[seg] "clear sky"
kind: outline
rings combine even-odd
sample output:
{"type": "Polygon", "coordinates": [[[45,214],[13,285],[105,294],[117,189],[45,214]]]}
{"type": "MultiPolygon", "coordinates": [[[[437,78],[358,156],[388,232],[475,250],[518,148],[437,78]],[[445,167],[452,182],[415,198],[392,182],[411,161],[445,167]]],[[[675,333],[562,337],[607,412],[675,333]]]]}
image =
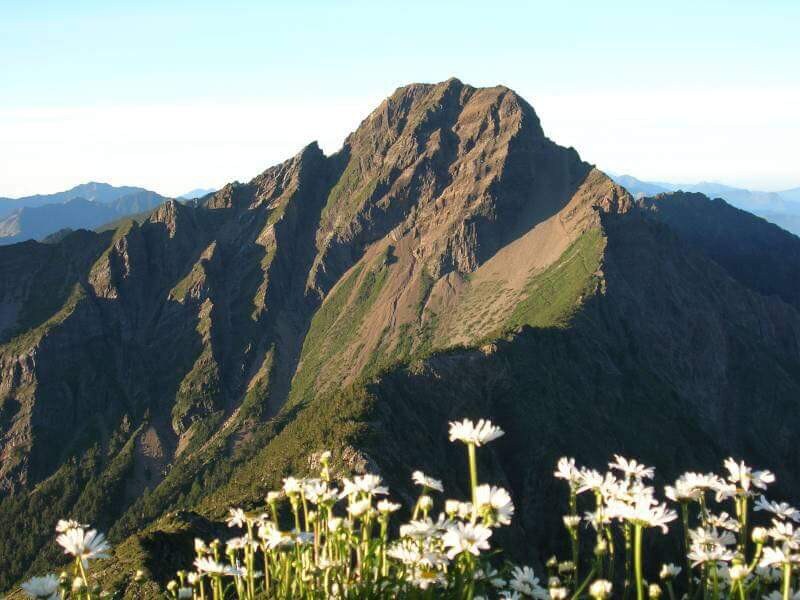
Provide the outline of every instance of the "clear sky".
{"type": "Polygon", "coordinates": [[[88,180],[143,186],[174,196],[195,187],[216,187],[235,179],[244,181],[316,139],[328,153],[339,148],[346,134],[397,86],[416,81],[435,82],[454,76],[472,85],[508,84],[532,103],[552,140],[576,147],[584,158],[604,169],[647,179],[689,183],[706,179],[771,191],[800,185],[800,1],[577,1],[563,2],[469,1],[296,1],[45,0],[0,0],[0,197],[61,190],[88,180]]]}

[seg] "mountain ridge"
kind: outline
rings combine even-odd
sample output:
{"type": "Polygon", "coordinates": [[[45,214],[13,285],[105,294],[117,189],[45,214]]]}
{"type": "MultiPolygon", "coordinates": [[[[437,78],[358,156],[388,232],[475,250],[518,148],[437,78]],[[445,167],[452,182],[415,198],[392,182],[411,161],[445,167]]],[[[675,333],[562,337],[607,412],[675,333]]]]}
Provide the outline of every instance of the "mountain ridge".
{"type": "Polygon", "coordinates": [[[654,196],[662,193],[673,192],[701,193],[711,198],[721,198],[738,208],[746,210],[771,222],[796,235],[800,235],[798,224],[800,217],[800,195],[797,188],[775,192],[764,192],[738,188],[715,182],[699,182],[695,184],[679,184],[643,181],[629,175],[612,175],[613,179],[630,190],[634,196],[654,196]]]}

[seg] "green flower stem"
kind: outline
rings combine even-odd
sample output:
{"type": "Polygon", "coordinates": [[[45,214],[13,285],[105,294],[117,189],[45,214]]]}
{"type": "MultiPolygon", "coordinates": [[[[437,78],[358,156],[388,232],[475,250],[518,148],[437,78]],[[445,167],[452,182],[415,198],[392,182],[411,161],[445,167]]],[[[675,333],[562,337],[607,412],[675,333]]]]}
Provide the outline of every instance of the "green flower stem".
{"type": "Polygon", "coordinates": [[[691,561],[688,555],[690,550],[690,535],[689,512],[689,503],[684,501],[685,502],[681,502],[681,510],[683,530],[683,535],[685,563],[685,570],[687,585],[687,592],[689,597],[691,598],[693,593],[692,568],[691,561]]]}
{"type": "Polygon", "coordinates": [[[671,580],[668,579],[666,582],[666,585],[668,593],[670,600],[676,600],[676,599],[673,587],[671,580]]]}
{"type": "Polygon", "coordinates": [[[746,494],[737,499],[736,507],[740,523],[739,540],[739,550],[743,556],[746,555],[746,551],[748,535],[748,500],[746,494]]]}
{"type": "Polygon", "coordinates": [[[477,493],[478,481],[477,466],[475,445],[472,443],[468,443],[468,453],[470,474],[471,486],[471,495],[473,507],[473,522],[475,517],[477,509],[477,493]]]}
{"type": "Polygon", "coordinates": [[[595,576],[597,568],[593,567],[587,576],[576,590],[570,600],[577,600],[583,593],[586,588],[595,576]]]}
{"type": "Polygon", "coordinates": [[[790,596],[791,570],[791,564],[787,562],[783,566],[782,600],[789,600],[790,596]]]}
{"type": "Polygon", "coordinates": [[[644,585],[642,573],[642,526],[638,524],[635,524],[634,529],[634,564],[636,583],[637,600],[644,600],[644,585]]]}
{"type": "Polygon", "coordinates": [[[83,580],[86,592],[85,591],[85,596],[87,600],[91,600],[91,594],[88,577],[84,567],[83,562],[80,557],[76,557],[76,562],[81,576],[83,580]]]}
{"type": "Polygon", "coordinates": [[[712,596],[715,600],[719,598],[719,591],[718,572],[717,563],[713,561],[711,570],[712,578],[712,596]]]}
{"type": "Polygon", "coordinates": [[[739,600],[746,600],[745,590],[744,589],[744,584],[743,580],[740,579],[737,583],[738,590],[739,600]]]}
{"type": "Polygon", "coordinates": [[[625,556],[625,566],[623,599],[627,600],[630,593],[632,577],[632,536],[630,523],[626,522],[623,525],[625,556]]]}

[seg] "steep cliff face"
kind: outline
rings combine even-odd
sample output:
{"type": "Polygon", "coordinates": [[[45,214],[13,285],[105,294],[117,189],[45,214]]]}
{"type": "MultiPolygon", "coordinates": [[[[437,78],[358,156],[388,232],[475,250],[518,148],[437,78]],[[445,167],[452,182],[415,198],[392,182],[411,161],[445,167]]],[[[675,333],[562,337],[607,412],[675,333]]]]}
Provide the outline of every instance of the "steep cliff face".
{"type": "MultiPolygon", "coordinates": [[[[307,468],[306,455],[327,446],[337,452],[339,466],[377,468],[403,492],[407,469],[424,466],[441,477],[443,460],[460,461],[443,441],[447,420],[465,414],[490,415],[510,431],[487,466],[507,482],[521,511],[520,548],[547,548],[547,535],[530,515],[545,509],[553,493],[541,479],[559,453],[570,452],[595,463],[613,450],[638,454],[670,472],[694,457],[705,465],[728,451],[751,457],[780,472],[797,467],[788,434],[794,418],[751,423],[754,413],[791,414],[800,390],[800,324],[794,291],[786,279],[775,289],[737,270],[724,234],[708,242],[696,213],[671,196],[639,202],[599,171],[545,137],[534,109],[507,87],[476,89],[453,81],[400,88],[369,116],[334,155],[325,156],[315,143],[245,184],[233,183],[193,206],[168,201],[140,225],[132,222],[105,234],[77,232],[52,245],[29,243],[0,249],[0,489],[0,590],[58,553],[47,544],[55,519],[68,515],[94,521],[118,542],[148,526],[153,536],[164,513],[181,507],[217,517],[228,503],[254,505],[287,471],[307,468]]],[[[712,214],[721,207],[699,198],[696,203],[712,214]]],[[[761,255],[770,269],[773,247],[766,244],[761,255]]],[[[759,239],[764,232],[744,221],[740,225],[759,239]]],[[[794,480],[785,475],[787,493],[797,493],[794,480]]],[[[150,564],[157,577],[171,565],[150,564]]]]}

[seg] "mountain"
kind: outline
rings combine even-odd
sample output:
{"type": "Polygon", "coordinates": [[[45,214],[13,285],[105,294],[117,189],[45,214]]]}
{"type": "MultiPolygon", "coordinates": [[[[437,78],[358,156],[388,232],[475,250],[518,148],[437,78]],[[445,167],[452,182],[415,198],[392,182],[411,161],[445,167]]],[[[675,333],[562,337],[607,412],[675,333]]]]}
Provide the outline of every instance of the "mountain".
{"type": "Polygon", "coordinates": [[[800,203],[800,187],[795,188],[781,191],[778,193],[781,197],[786,199],[792,202],[796,202],[800,203]]]}
{"type": "Polygon", "coordinates": [[[142,188],[126,186],[112,186],[106,183],[90,182],[85,184],[81,184],[66,191],[50,194],[36,195],[13,199],[9,198],[0,198],[0,217],[4,217],[19,209],[37,207],[50,204],[60,204],[78,198],[99,203],[109,203],[128,195],[149,192],[142,188]]]}
{"type": "Polygon", "coordinates": [[[153,192],[143,190],[134,192],[112,199],[110,194],[106,194],[103,201],[87,199],[80,197],[61,203],[46,204],[41,206],[19,208],[0,221],[0,244],[9,244],[30,239],[41,239],[62,229],[92,229],[126,215],[140,213],[154,208],[168,199],[153,192]]]}
{"type": "Polygon", "coordinates": [[[678,184],[643,181],[629,175],[613,175],[613,179],[632,193],[635,197],[651,196],[671,191],[681,191],[693,193],[700,193],[712,198],[722,198],[731,204],[761,217],[795,234],[800,236],[800,188],[777,192],[762,192],[733,187],[711,182],[702,182],[695,184],[678,184]]]}
{"type": "Polygon", "coordinates": [[[62,558],[50,541],[55,519],[67,516],[93,523],[108,533],[117,548],[104,574],[130,597],[148,597],[127,587],[136,567],[162,582],[191,561],[193,532],[225,532],[220,523],[230,505],[257,508],[288,473],[307,473],[320,449],[332,450],[334,471],[376,469],[405,501],[414,493],[407,475],[419,467],[466,497],[464,450],[446,442],[448,419],[489,416],[508,433],[480,454],[479,472],[512,492],[517,520],[504,545],[525,559],[538,560],[553,552],[562,489],[549,476],[559,455],[575,455],[584,465],[599,466],[614,452],[636,455],[668,478],[686,469],[713,469],[730,454],[777,472],[777,497],[800,497],[795,433],[800,425],[800,314],[795,275],[800,267],[800,240],[754,216],[699,195],[669,194],[638,200],[603,173],[545,136],[534,109],[508,87],[474,88],[453,79],[435,85],[415,84],[399,88],[366,118],[335,155],[326,156],[315,143],[244,184],[229,184],[202,201],[184,204],[168,200],[140,224],[131,218],[113,231],[76,231],[51,244],[24,242],[0,250],[0,590],[62,558]]]}
{"type": "Polygon", "coordinates": [[[179,196],[178,197],[179,199],[188,200],[198,199],[213,193],[217,190],[213,188],[197,188],[179,196]]]}
{"type": "Polygon", "coordinates": [[[611,175],[612,179],[617,183],[622,186],[637,198],[645,196],[654,196],[658,194],[676,190],[671,184],[661,184],[643,181],[636,178],[630,175],[611,175]]]}

